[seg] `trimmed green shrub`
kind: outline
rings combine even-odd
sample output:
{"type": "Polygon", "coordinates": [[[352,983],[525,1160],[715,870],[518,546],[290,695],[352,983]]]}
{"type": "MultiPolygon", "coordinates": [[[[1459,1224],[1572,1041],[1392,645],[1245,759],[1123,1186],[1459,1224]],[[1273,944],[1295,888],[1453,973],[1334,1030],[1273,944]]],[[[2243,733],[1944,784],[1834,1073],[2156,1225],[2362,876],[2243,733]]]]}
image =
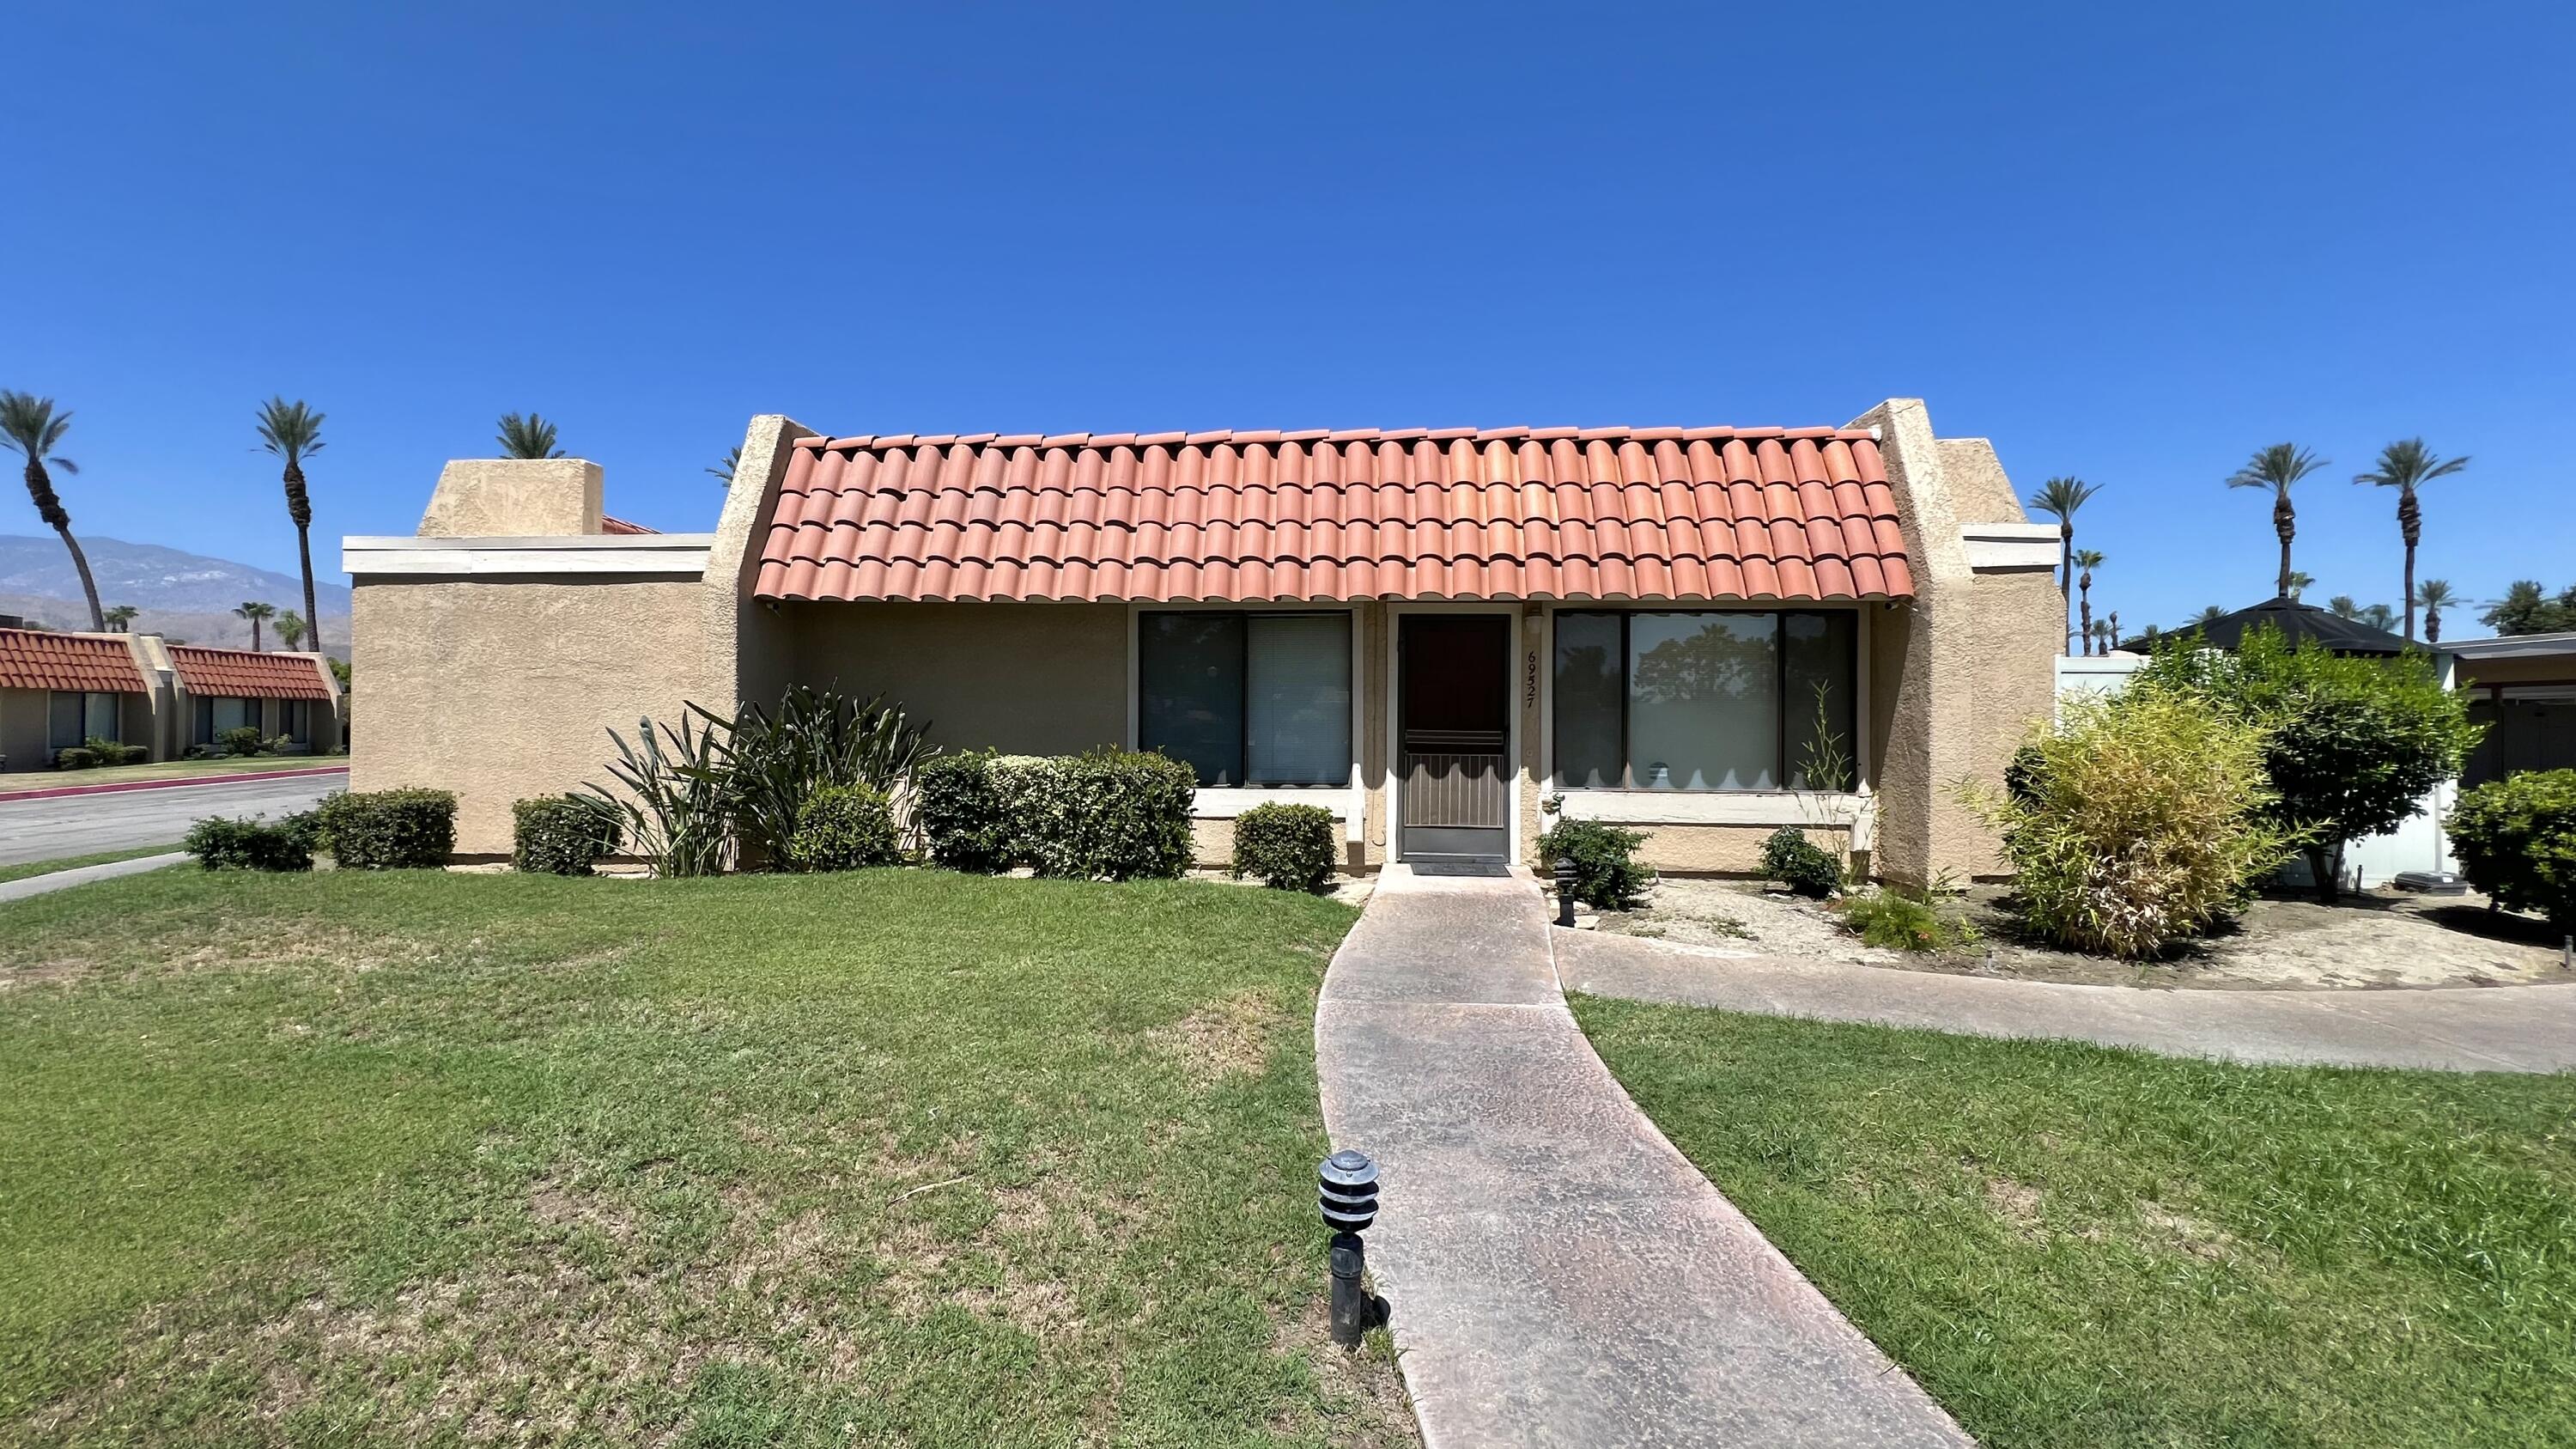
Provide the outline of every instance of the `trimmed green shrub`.
{"type": "Polygon", "coordinates": [[[1245,811],[1234,821],[1232,876],[1254,876],[1271,888],[1309,892],[1322,891],[1336,872],[1340,843],[1332,812],[1320,806],[1269,802],[1245,811]]]}
{"type": "Polygon", "coordinates": [[[576,876],[592,875],[597,862],[617,851],[623,836],[618,819],[602,801],[588,795],[558,795],[519,800],[513,803],[514,831],[513,867],[524,872],[576,876]]]}
{"type": "Polygon", "coordinates": [[[2204,698],[2144,681],[2117,698],[2068,698],[2056,727],[2041,726],[2029,743],[2034,755],[2010,794],[1970,785],[1959,793],[2002,837],[2002,853],[2016,867],[2015,906],[2033,933],[2077,950],[2130,958],[2150,955],[2242,909],[2255,883],[2285,859],[2298,839],[2271,818],[2277,799],[2264,774],[2265,731],[2204,698]]]}
{"type": "Polygon", "coordinates": [[[82,747],[97,756],[100,763],[107,766],[120,766],[143,762],[150,752],[146,746],[126,744],[100,737],[93,736],[86,739],[82,747]]]}
{"type": "Polygon", "coordinates": [[[311,870],[315,821],[311,811],[274,822],[245,818],[207,817],[194,822],[183,841],[183,849],[196,857],[204,870],[245,869],[285,872],[311,870]]]}
{"type": "Polygon", "coordinates": [[[2560,930],[2576,932],[2576,769],[2518,773],[2462,792],[2446,826],[2467,878],[2503,908],[2541,913],[2560,930]]]}
{"type": "Polygon", "coordinates": [[[1541,864],[1552,874],[1557,860],[1569,860],[1575,867],[1575,893],[1578,899],[1601,910],[1622,910],[1636,904],[1656,873],[1633,858],[1645,839],[1644,834],[1596,821],[1564,819],[1539,837],[1541,864]]]}
{"type": "Polygon", "coordinates": [[[1964,914],[1944,909],[1929,890],[1890,886],[1849,895],[1833,905],[1841,925],[1872,946],[1919,952],[1945,952],[1970,947],[1982,940],[1982,934],[1964,914]]]}
{"type": "Polygon", "coordinates": [[[895,817],[885,793],[863,785],[825,787],[813,793],[798,814],[785,855],[785,863],[795,870],[827,872],[896,864],[902,860],[895,817]]]}
{"type": "Polygon", "coordinates": [[[728,720],[693,705],[691,710],[708,723],[708,741],[722,774],[727,809],[738,846],[746,860],[787,867],[803,810],[819,790],[861,785],[890,798],[924,761],[937,755],[899,705],[887,704],[881,696],[865,700],[801,684],[787,688],[775,713],[755,703],[728,720]]]}
{"type": "Polygon", "coordinates": [[[446,790],[398,789],[363,793],[340,792],[327,797],[316,810],[321,845],[343,869],[423,868],[443,866],[453,850],[456,797],[446,790]]]}
{"type": "Polygon", "coordinates": [[[86,747],[75,746],[62,748],[55,751],[53,764],[56,770],[83,770],[101,767],[102,762],[97,752],[86,747]]]}
{"type": "Polygon", "coordinates": [[[1075,756],[1051,757],[1029,763],[1019,781],[1003,774],[1003,792],[1018,813],[1030,861],[1040,875],[1080,879],[1176,878],[1193,863],[1191,816],[1197,780],[1191,767],[1162,754],[1102,749],[1075,756]]]}
{"type": "Polygon", "coordinates": [[[1025,757],[1006,757],[989,750],[937,755],[921,762],[912,774],[912,819],[933,862],[947,869],[991,875],[1011,869],[1025,858],[1020,815],[1020,781],[1033,761],[1025,757]]]}
{"type": "Polygon", "coordinates": [[[1842,883],[1842,870],[1835,856],[1811,842],[1798,828],[1783,826],[1765,840],[1761,866],[1766,877],[1784,884],[1793,894],[1818,899],[1832,896],[1842,883]]]}
{"type": "Polygon", "coordinates": [[[221,731],[215,738],[214,747],[216,753],[229,756],[251,756],[260,753],[267,745],[267,739],[256,726],[245,725],[221,731]]]}

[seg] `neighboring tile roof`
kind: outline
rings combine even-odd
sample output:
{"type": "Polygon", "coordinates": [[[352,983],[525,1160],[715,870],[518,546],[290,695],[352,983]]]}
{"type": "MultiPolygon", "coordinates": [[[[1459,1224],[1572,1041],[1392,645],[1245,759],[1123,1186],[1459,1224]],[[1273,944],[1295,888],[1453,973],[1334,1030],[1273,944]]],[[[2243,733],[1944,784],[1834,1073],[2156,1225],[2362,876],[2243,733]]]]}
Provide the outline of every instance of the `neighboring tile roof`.
{"type": "Polygon", "coordinates": [[[84,637],[37,630],[0,629],[0,687],[123,693],[148,693],[146,682],[129,644],[122,639],[84,637]]]}
{"type": "Polygon", "coordinates": [[[657,534],[659,530],[611,516],[603,515],[601,533],[608,535],[646,535],[657,534]]]}
{"type": "Polygon", "coordinates": [[[332,694],[322,681],[316,662],[311,656],[176,645],[168,649],[182,686],[193,695],[230,697],[328,700],[332,694]]]}
{"type": "Polygon", "coordinates": [[[795,449],[763,547],[756,596],[792,600],[1341,600],[1378,598],[1837,599],[1910,597],[1914,587],[1877,442],[1861,429],[1510,429],[807,439],[795,449]]]}

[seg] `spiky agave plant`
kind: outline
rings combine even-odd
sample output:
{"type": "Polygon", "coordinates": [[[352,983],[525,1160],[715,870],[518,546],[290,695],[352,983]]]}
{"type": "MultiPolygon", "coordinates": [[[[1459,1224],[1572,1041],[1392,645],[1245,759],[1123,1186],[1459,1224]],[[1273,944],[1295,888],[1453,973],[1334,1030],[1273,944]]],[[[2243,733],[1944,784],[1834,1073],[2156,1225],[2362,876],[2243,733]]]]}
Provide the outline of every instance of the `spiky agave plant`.
{"type": "Polygon", "coordinates": [[[57,532],[71,556],[85,597],[93,630],[105,633],[107,626],[95,582],[84,552],[71,531],[71,520],[52,483],[49,467],[76,476],[78,465],[54,452],[67,432],[72,413],[68,410],[56,411],[53,400],[22,392],[0,390],[0,443],[20,453],[25,457],[24,479],[37,515],[57,532]]]}
{"type": "Polygon", "coordinates": [[[297,531],[303,595],[305,632],[318,652],[322,647],[309,538],[313,514],[302,462],[325,446],[320,434],[325,416],[299,399],[290,404],[279,395],[262,406],[255,424],[264,449],[283,459],[282,481],[290,518],[297,531]]]}

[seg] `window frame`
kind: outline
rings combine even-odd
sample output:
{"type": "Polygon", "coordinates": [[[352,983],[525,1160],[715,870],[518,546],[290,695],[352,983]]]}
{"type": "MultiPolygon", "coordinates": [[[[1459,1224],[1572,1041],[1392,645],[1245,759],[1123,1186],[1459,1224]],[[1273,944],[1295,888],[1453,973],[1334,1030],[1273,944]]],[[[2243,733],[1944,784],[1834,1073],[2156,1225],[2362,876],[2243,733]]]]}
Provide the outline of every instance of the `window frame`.
{"type": "Polygon", "coordinates": [[[1657,600],[1619,606],[1586,605],[1551,609],[1548,621],[1545,690],[1540,709],[1546,756],[1540,776],[1542,788],[1553,794],[1600,797],[1617,795],[1659,800],[1718,800],[1797,796],[1864,796],[1874,788],[1875,755],[1869,748],[1870,721],[1869,660],[1871,644],[1870,609],[1818,601],[1806,607],[1704,607],[1657,600]],[[1774,619],[1774,786],[1767,788],[1729,789],[1670,787],[1660,789],[1634,782],[1634,762],[1630,758],[1632,616],[1637,615],[1759,615],[1774,619]],[[1791,716],[1787,694],[1788,654],[1785,618],[1795,614],[1852,616],[1852,648],[1847,686],[1851,703],[1853,787],[1840,792],[1790,787],[1791,716]],[[1615,617],[1618,621],[1618,778],[1614,782],[1588,786],[1561,778],[1556,659],[1559,622],[1568,617],[1615,617]]]}
{"type": "Polygon", "coordinates": [[[1251,734],[1250,620],[1259,617],[1301,616],[1338,619],[1343,623],[1348,703],[1342,782],[1335,784],[1257,785],[1244,783],[1196,786],[1203,803],[1210,800],[1255,803],[1273,796],[1319,799],[1344,795],[1363,788],[1362,680],[1364,657],[1357,608],[1284,601],[1270,604],[1251,601],[1216,606],[1186,603],[1136,605],[1129,610],[1126,690],[1127,748],[1143,751],[1145,634],[1149,615],[1229,616],[1246,621],[1244,664],[1238,682],[1238,708],[1243,734],[1237,745],[1239,765],[1249,768],[1251,734]]]}

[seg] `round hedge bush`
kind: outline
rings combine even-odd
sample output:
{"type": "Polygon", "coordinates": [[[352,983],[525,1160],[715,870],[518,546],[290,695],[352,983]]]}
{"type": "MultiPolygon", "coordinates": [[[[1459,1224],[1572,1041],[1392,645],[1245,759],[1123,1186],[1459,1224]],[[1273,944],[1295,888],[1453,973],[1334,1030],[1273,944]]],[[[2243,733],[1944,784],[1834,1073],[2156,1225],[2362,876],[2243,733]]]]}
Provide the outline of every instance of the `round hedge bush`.
{"type": "Polygon", "coordinates": [[[521,872],[577,876],[592,875],[597,862],[618,850],[623,833],[605,803],[591,796],[558,795],[514,801],[514,867],[521,872]]]}
{"type": "Polygon", "coordinates": [[[786,861],[796,870],[822,872],[841,871],[895,864],[901,862],[898,829],[888,797],[872,788],[854,785],[819,789],[800,808],[786,861]]]}
{"type": "Polygon", "coordinates": [[[1243,813],[1235,820],[1231,872],[1235,878],[1255,877],[1271,888],[1313,893],[1325,889],[1334,874],[1339,845],[1333,814],[1322,806],[1268,802],[1243,813]]]}

